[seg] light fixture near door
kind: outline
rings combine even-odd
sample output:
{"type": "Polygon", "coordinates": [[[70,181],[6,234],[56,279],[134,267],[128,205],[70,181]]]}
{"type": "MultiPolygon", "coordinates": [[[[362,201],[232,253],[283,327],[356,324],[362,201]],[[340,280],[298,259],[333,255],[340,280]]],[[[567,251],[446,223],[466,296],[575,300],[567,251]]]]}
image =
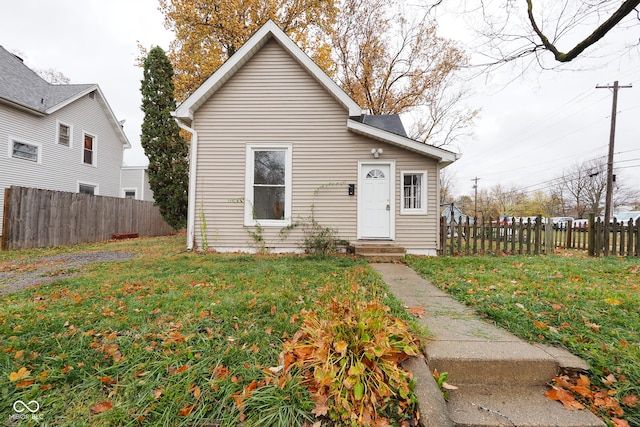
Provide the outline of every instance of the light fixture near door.
{"type": "Polygon", "coordinates": [[[372,153],[373,157],[377,159],[382,153],[383,155],[383,149],[381,148],[372,148],[371,151],[371,155],[372,153]]]}

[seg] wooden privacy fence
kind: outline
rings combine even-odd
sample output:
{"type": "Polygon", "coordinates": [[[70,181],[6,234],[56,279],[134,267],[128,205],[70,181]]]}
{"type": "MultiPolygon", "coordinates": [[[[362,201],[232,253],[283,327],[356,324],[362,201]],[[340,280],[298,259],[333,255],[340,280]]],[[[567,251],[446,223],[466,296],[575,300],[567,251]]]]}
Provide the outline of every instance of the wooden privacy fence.
{"type": "Polygon", "coordinates": [[[550,253],[556,248],[584,249],[594,256],[605,255],[640,256],[640,240],[639,235],[640,221],[624,223],[611,222],[605,230],[606,224],[599,219],[595,221],[591,218],[588,224],[573,225],[571,222],[557,225],[545,222],[542,217],[524,219],[508,218],[498,221],[491,218],[485,219],[461,218],[448,224],[443,216],[440,225],[440,254],[445,255],[467,255],[493,253],[521,255],[536,255],[544,253],[550,253]]]}
{"type": "Polygon", "coordinates": [[[150,202],[131,199],[102,196],[12,186],[5,190],[3,225],[2,232],[2,249],[7,250],[93,242],[111,239],[114,234],[125,233],[136,233],[141,236],[155,236],[171,234],[174,230],[164,221],[157,206],[150,202]]]}

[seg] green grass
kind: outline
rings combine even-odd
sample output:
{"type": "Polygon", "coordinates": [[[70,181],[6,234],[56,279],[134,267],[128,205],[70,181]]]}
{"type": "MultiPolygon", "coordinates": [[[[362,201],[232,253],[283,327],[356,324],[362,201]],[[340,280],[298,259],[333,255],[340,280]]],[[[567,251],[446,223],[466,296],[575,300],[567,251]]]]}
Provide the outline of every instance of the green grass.
{"type": "MultiPolygon", "coordinates": [[[[578,253],[569,251],[547,256],[497,256],[469,257],[409,258],[409,264],[436,285],[516,335],[527,340],[565,347],[588,362],[592,368],[590,378],[593,385],[610,390],[621,401],[625,396],[633,402],[633,396],[640,397],[640,258],[589,258],[578,253]],[[612,373],[618,381],[607,385],[603,379],[612,373]]],[[[640,426],[640,405],[631,406],[623,404],[624,417],[631,425],[640,426]]],[[[611,415],[600,409],[599,414],[606,419],[611,415]]]]}
{"type": "MultiPolygon", "coordinates": [[[[299,315],[301,308],[318,311],[332,296],[345,294],[353,282],[358,282],[382,298],[399,317],[409,318],[398,301],[390,297],[377,275],[361,262],[347,257],[313,256],[267,256],[184,253],[184,235],[168,238],[146,239],[50,249],[0,253],[0,263],[62,253],[109,250],[135,252],[137,258],[124,262],[101,263],[79,267],[80,275],[34,287],[0,297],[0,400],[9,404],[0,406],[0,420],[6,420],[15,415],[10,403],[18,401],[38,401],[40,422],[49,425],[97,426],[118,425],[195,425],[206,421],[234,425],[241,419],[241,413],[234,401],[251,383],[265,379],[265,370],[278,365],[283,341],[292,337],[300,326],[299,315]]],[[[309,402],[301,395],[300,406],[307,409],[309,402]]],[[[283,414],[295,413],[296,408],[285,408],[283,414]]]]}

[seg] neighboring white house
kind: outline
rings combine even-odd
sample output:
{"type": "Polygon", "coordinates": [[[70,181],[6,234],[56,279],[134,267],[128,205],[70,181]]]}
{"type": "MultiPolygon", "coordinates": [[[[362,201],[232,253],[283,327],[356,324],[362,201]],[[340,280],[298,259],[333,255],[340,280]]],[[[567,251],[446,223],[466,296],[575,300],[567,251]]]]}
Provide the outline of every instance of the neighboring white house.
{"type": "Polygon", "coordinates": [[[398,116],[370,116],[329,77],[270,20],[187,99],[176,109],[175,116],[182,128],[192,133],[189,188],[188,247],[207,247],[220,251],[253,250],[256,233],[275,251],[298,251],[304,234],[296,227],[282,238],[282,234],[298,221],[313,214],[320,225],[337,230],[339,237],[355,243],[384,242],[401,246],[411,253],[436,255],[439,242],[439,170],[457,160],[458,154],[408,138],[398,116]]]}
{"type": "Polygon", "coordinates": [[[121,169],[121,197],[130,198],[147,201],[154,201],[153,193],[149,185],[149,180],[147,167],[143,166],[123,166],[121,169]]]}
{"type": "MultiPolygon", "coordinates": [[[[23,63],[21,59],[0,46],[0,228],[2,224],[2,208],[4,201],[4,189],[12,185],[120,197],[125,197],[121,181],[129,172],[120,177],[124,150],[131,147],[120,123],[115,116],[98,85],[94,84],[51,84],[44,80],[23,63]]],[[[144,184],[129,185],[128,177],[126,183],[129,189],[136,189],[136,198],[147,198],[144,184]]],[[[137,172],[138,176],[144,177],[144,172],[137,172]]]]}

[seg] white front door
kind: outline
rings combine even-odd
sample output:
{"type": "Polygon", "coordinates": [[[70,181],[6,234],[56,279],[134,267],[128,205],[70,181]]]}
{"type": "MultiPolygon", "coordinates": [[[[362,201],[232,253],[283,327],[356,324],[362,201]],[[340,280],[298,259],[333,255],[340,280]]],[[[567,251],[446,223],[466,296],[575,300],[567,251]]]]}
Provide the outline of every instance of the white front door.
{"type": "Polygon", "coordinates": [[[392,221],[393,197],[391,187],[393,180],[391,174],[391,165],[388,163],[362,163],[360,166],[360,204],[359,208],[360,232],[360,238],[367,239],[388,239],[392,238],[392,229],[391,225],[392,221]]]}

